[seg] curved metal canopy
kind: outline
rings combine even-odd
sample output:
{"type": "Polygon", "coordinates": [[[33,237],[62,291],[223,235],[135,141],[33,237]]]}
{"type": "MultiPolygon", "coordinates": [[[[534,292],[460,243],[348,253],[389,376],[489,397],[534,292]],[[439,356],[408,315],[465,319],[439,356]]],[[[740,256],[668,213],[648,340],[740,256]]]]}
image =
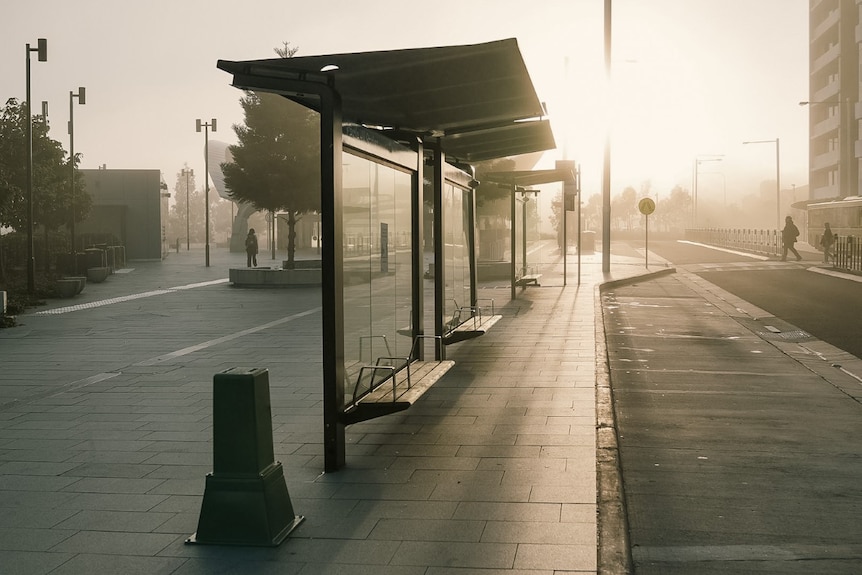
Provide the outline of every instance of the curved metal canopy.
{"type": "Polygon", "coordinates": [[[218,68],[234,75],[233,85],[243,89],[277,92],[312,109],[318,109],[319,104],[315,95],[278,89],[278,79],[326,84],[339,94],[343,121],[417,134],[429,141],[439,142],[447,155],[471,162],[552,149],[555,145],[549,121],[541,118],[545,112],[537,96],[515,38],[480,44],[242,61],[218,60],[218,68]]]}

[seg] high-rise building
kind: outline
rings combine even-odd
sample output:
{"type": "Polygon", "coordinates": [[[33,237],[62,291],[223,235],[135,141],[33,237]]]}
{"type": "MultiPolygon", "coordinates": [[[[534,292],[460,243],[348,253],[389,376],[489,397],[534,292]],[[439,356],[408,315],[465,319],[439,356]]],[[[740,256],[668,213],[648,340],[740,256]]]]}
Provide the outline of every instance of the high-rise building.
{"type": "Polygon", "coordinates": [[[859,101],[860,87],[860,67],[862,48],[862,0],[809,0],[809,139],[809,179],[811,199],[839,198],[859,195],[859,160],[862,155],[862,144],[859,140],[859,119],[862,114],[862,105],[859,101]]]}

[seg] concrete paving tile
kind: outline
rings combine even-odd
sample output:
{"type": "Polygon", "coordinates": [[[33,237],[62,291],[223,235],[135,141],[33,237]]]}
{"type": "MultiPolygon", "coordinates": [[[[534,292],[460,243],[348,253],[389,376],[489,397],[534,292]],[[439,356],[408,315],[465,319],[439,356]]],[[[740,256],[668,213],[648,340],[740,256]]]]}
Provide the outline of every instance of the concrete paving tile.
{"type": "Polygon", "coordinates": [[[144,556],[153,556],[157,554],[177,538],[172,534],[150,533],[137,532],[133,533],[100,531],[79,531],[48,548],[53,552],[73,552],[77,554],[90,554],[144,556]]]}
{"type": "Polygon", "coordinates": [[[76,513],[76,510],[65,509],[43,508],[27,508],[23,507],[6,507],[0,508],[0,527],[13,528],[21,528],[44,529],[56,527],[60,523],[76,513]]]}
{"type": "Polygon", "coordinates": [[[407,457],[403,455],[393,460],[390,469],[421,470],[463,470],[470,471],[480,469],[479,464],[481,459],[458,456],[454,457],[407,457]]]}
{"type": "Polygon", "coordinates": [[[590,429],[582,432],[566,434],[519,434],[515,442],[519,445],[559,446],[576,445],[595,445],[594,429],[590,429]]]}
{"type": "Polygon", "coordinates": [[[0,493],[5,492],[25,491],[42,492],[54,492],[59,491],[78,480],[76,477],[66,477],[33,475],[0,475],[0,493]]]}
{"type": "Polygon", "coordinates": [[[406,541],[401,543],[391,562],[394,565],[420,565],[431,566],[484,568],[488,569],[501,568],[511,568],[514,562],[517,546],[511,544],[481,543],[437,542],[406,541]]]}
{"type": "MultiPolygon", "coordinates": [[[[197,446],[202,452],[180,451],[154,451],[152,457],[146,460],[146,464],[151,464],[155,466],[168,465],[189,465],[212,466],[212,459],[211,446],[197,446]]],[[[170,445],[171,449],[176,445],[170,445]]]]}
{"type": "Polygon", "coordinates": [[[212,453],[212,444],[211,439],[204,441],[185,441],[181,440],[169,441],[154,441],[140,451],[149,452],[174,453],[212,453]]]}
{"type": "Polygon", "coordinates": [[[595,502],[596,492],[596,485],[595,476],[585,480],[564,485],[552,486],[542,484],[534,485],[530,497],[530,502],[561,503],[574,503],[589,504],[595,502]]]}
{"type": "Polygon", "coordinates": [[[496,470],[474,470],[470,471],[452,470],[448,470],[418,469],[411,474],[410,481],[417,483],[474,483],[488,485],[498,485],[502,482],[503,472],[496,470]]]}
{"type": "Polygon", "coordinates": [[[97,510],[82,510],[58,524],[55,528],[82,531],[140,532],[144,533],[153,531],[175,516],[171,513],[136,512],[101,511],[97,510]]]}
{"type": "Polygon", "coordinates": [[[418,500],[414,501],[404,500],[369,500],[360,500],[350,514],[360,516],[373,516],[379,519],[387,518],[402,519],[452,519],[457,508],[457,502],[441,501],[432,501],[418,500]]]}
{"type": "Polygon", "coordinates": [[[237,558],[226,559],[222,558],[189,558],[171,575],[208,575],[218,573],[228,573],[238,575],[298,575],[307,564],[301,562],[291,563],[293,562],[252,560],[237,558]]]}
{"type": "Polygon", "coordinates": [[[485,526],[485,521],[428,520],[430,519],[380,519],[368,536],[368,539],[424,541],[479,542],[485,526]]]}
{"type": "Polygon", "coordinates": [[[191,479],[169,479],[161,481],[159,484],[148,492],[152,494],[177,495],[193,495],[198,494],[203,495],[205,488],[205,480],[206,474],[204,473],[197,478],[191,479]]]}
{"type": "Polygon", "coordinates": [[[431,500],[449,501],[492,502],[529,502],[531,487],[527,485],[510,485],[504,486],[449,484],[437,484],[430,497],[431,500]]]}
{"type": "Polygon", "coordinates": [[[16,460],[0,463],[0,476],[7,475],[37,475],[54,476],[61,475],[74,468],[79,464],[66,462],[25,461],[16,460]]]}
{"type": "Polygon", "coordinates": [[[199,511],[193,512],[171,514],[170,518],[152,531],[159,533],[168,533],[183,536],[187,536],[196,532],[199,520],[199,511]]]}
{"type": "Polygon", "coordinates": [[[49,573],[56,573],[55,569],[70,560],[74,555],[67,553],[48,553],[25,551],[12,551],[0,550],[0,563],[3,567],[3,572],[8,575],[46,575],[49,573]]]}
{"type": "Polygon", "coordinates": [[[517,569],[484,569],[480,568],[476,569],[471,568],[430,566],[422,575],[561,575],[567,572],[556,572],[552,570],[544,569],[537,570],[531,569],[527,570],[517,569]]]}
{"type": "Polygon", "coordinates": [[[539,568],[552,569],[556,571],[583,571],[589,572],[597,570],[597,560],[596,547],[588,545],[558,545],[536,544],[519,544],[514,566],[520,569],[532,569],[539,568]]]}
{"type": "Polygon", "coordinates": [[[527,521],[560,522],[561,504],[539,503],[496,502],[476,501],[478,502],[462,501],[459,505],[453,518],[465,520],[504,521],[527,521]]]}
{"type": "Polygon", "coordinates": [[[541,470],[546,472],[550,471],[563,472],[566,467],[566,461],[562,459],[539,458],[537,452],[534,458],[490,457],[483,457],[479,463],[478,469],[483,470],[502,470],[507,472],[520,470],[535,473],[541,470]]]}
{"type": "Polygon", "coordinates": [[[427,569],[423,566],[362,565],[330,565],[319,563],[306,564],[299,572],[299,575],[425,575],[427,569]]]}
{"type": "Polygon", "coordinates": [[[144,477],[156,469],[157,465],[147,464],[122,463],[87,462],[80,464],[73,470],[67,474],[76,477],[113,478],[135,479],[144,477]]]}
{"type": "Polygon", "coordinates": [[[193,496],[177,495],[173,495],[163,498],[163,500],[148,510],[149,512],[160,513],[192,513],[199,514],[204,494],[199,495],[193,496]]]}
{"type": "MultiPolygon", "coordinates": [[[[107,555],[101,554],[77,554],[53,571],[51,571],[51,575],[82,575],[98,573],[103,574],[144,575],[170,575],[176,573],[178,569],[182,567],[187,560],[179,558],[147,557],[107,555]]],[[[70,554],[56,554],[69,557],[70,554]]]]}
{"type": "Polygon", "coordinates": [[[65,487],[63,491],[82,493],[123,493],[140,494],[156,492],[156,488],[167,480],[161,479],[149,479],[122,477],[85,477],[65,487]]]}
{"type": "MultiPolygon", "coordinates": [[[[453,457],[461,452],[461,447],[454,445],[442,445],[422,444],[418,445],[408,444],[396,444],[389,443],[378,446],[374,452],[375,455],[386,456],[388,455],[406,457],[453,457]]],[[[0,454],[0,460],[2,460],[2,454],[0,454]]],[[[469,458],[469,453],[465,455],[469,458]]]]}
{"type": "Polygon", "coordinates": [[[150,472],[146,474],[145,478],[152,479],[196,479],[204,476],[213,470],[211,466],[195,465],[166,465],[164,466],[159,466],[150,472]]]}
{"type": "Polygon", "coordinates": [[[49,491],[33,490],[29,491],[19,490],[0,490],[0,509],[16,508],[25,509],[32,509],[36,512],[40,512],[45,509],[51,509],[60,507],[76,496],[71,494],[54,491],[49,491]]]}
{"type": "Polygon", "coordinates": [[[550,487],[570,487],[574,489],[595,488],[595,464],[591,462],[581,468],[572,470],[567,469],[561,470],[538,468],[532,471],[519,469],[506,471],[502,484],[521,484],[540,485],[550,487]]]}
{"type": "Polygon", "coordinates": [[[47,551],[75,534],[74,530],[48,529],[20,528],[14,528],[2,527],[0,530],[0,550],[9,551],[47,551]]]}
{"type": "Polygon", "coordinates": [[[541,456],[541,446],[500,445],[462,445],[458,447],[457,456],[485,458],[503,458],[520,459],[518,458],[531,459],[541,456]]]}
{"type": "Polygon", "coordinates": [[[488,521],[482,534],[482,542],[547,544],[552,545],[564,545],[579,544],[585,541],[593,541],[595,537],[595,527],[589,524],[533,521],[488,521]]]}
{"type": "Polygon", "coordinates": [[[136,494],[113,494],[91,493],[78,493],[60,504],[60,508],[69,508],[83,510],[143,511],[149,511],[167,498],[162,495],[136,494]]]}
{"type": "Polygon", "coordinates": [[[73,451],[68,453],[68,462],[100,464],[137,464],[142,463],[153,456],[152,452],[140,451],[135,452],[117,451],[73,451]]]}
{"type": "Polygon", "coordinates": [[[508,446],[515,445],[518,435],[490,434],[453,433],[444,431],[438,435],[437,443],[441,444],[458,445],[487,446],[508,446]]]}
{"type": "Polygon", "coordinates": [[[562,505],[561,522],[582,523],[595,524],[596,520],[595,509],[595,504],[580,504],[582,503],[572,504],[565,503],[562,505]]]}
{"type": "Polygon", "coordinates": [[[406,501],[427,501],[435,486],[425,483],[409,483],[402,485],[362,483],[340,485],[338,490],[331,497],[335,499],[364,499],[381,501],[385,500],[406,501]]]}

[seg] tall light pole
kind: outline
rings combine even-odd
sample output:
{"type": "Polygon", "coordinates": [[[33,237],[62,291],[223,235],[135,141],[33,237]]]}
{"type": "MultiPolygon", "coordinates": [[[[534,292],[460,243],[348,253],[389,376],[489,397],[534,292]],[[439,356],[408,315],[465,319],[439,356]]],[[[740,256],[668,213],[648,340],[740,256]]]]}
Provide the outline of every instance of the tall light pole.
{"type": "Polygon", "coordinates": [[[775,143],[776,159],[776,201],[777,229],[781,229],[780,197],[780,143],[779,138],[772,140],[745,141],[743,144],[750,144],[771,143],[775,143]]]}
{"type": "Polygon", "coordinates": [[[35,274],[34,241],[33,187],[32,183],[33,175],[33,145],[31,107],[30,70],[30,53],[34,51],[38,52],[38,61],[42,62],[47,61],[47,40],[41,37],[37,42],[37,48],[31,48],[30,44],[26,43],[26,90],[25,117],[27,144],[27,175],[26,179],[27,193],[28,232],[27,249],[27,281],[28,293],[32,295],[35,291],[35,274]]]}
{"type": "Polygon", "coordinates": [[[191,250],[190,249],[190,211],[189,188],[190,187],[189,180],[189,176],[194,174],[193,169],[184,168],[182,171],[186,178],[186,189],[187,211],[187,251],[191,250]]]}
{"type": "Polygon", "coordinates": [[[722,161],[722,155],[716,154],[697,155],[694,161],[694,170],[692,190],[692,210],[693,226],[697,228],[698,185],[699,165],[705,162],[722,161]]]}
{"type": "Polygon", "coordinates": [[[69,91],[69,107],[70,113],[69,118],[68,131],[70,138],[70,181],[71,185],[70,200],[71,223],[70,228],[71,252],[74,256],[76,252],[75,225],[76,216],[75,203],[76,198],[75,181],[75,165],[74,142],[74,98],[78,98],[78,103],[82,105],[86,104],[86,87],[80,86],[77,93],[69,91]]]}
{"type": "Polygon", "coordinates": [[[213,132],[217,132],[217,120],[213,117],[209,123],[203,123],[200,118],[196,120],[196,131],[201,133],[201,128],[204,127],[205,139],[205,263],[206,267],[210,267],[209,224],[209,186],[208,163],[208,129],[211,128],[213,132]]]}

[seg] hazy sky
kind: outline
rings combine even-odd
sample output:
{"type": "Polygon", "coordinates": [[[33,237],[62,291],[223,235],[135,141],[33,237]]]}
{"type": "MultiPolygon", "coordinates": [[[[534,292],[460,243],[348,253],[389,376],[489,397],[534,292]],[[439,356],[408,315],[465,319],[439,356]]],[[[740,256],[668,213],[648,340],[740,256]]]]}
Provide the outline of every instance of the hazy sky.
{"type": "Polygon", "coordinates": [[[160,169],[171,190],[184,163],[203,173],[203,134],[195,133],[195,119],[218,119],[219,130],[211,138],[235,143],[232,125],[242,123],[241,92],[229,85],[232,76],[215,68],[217,61],[276,57],[272,49],[288,41],[306,55],[474,43],[516,37],[540,98],[548,104],[559,150],[545,154],[541,168],[566,154],[581,164],[586,194],[600,191],[605,117],[612,118],[612,192],[650,180],[654,190],[664,195],[676,183],[690,189],[694,158],[699,154],[724,154],[723,161],[701,166],[700,193],[727,185],[728,196],[756,192],[762,180],[775,178],[775,147],[767,144],[742,146],[742,141],[781,138],[781,186],[807,185],[807,109],[797,105],[808,98],[808,0],[613,0],[613,86],[606,92],[603,55],[603,0],[440,0],[423,4],[393,0],[245,0],[149,0],[145,2],[106,0],[44,0],[34,3],[5,1],[0,20],[0,99],[25,98],[25,44],[48,38],[48,62],[31,57],[31,85],[34,114],[47,99],[52,136],[68,148],[69,91],[86,86],[87,105],[75,105],[75,151],[83,154],[82,167],[160,169]]]}

